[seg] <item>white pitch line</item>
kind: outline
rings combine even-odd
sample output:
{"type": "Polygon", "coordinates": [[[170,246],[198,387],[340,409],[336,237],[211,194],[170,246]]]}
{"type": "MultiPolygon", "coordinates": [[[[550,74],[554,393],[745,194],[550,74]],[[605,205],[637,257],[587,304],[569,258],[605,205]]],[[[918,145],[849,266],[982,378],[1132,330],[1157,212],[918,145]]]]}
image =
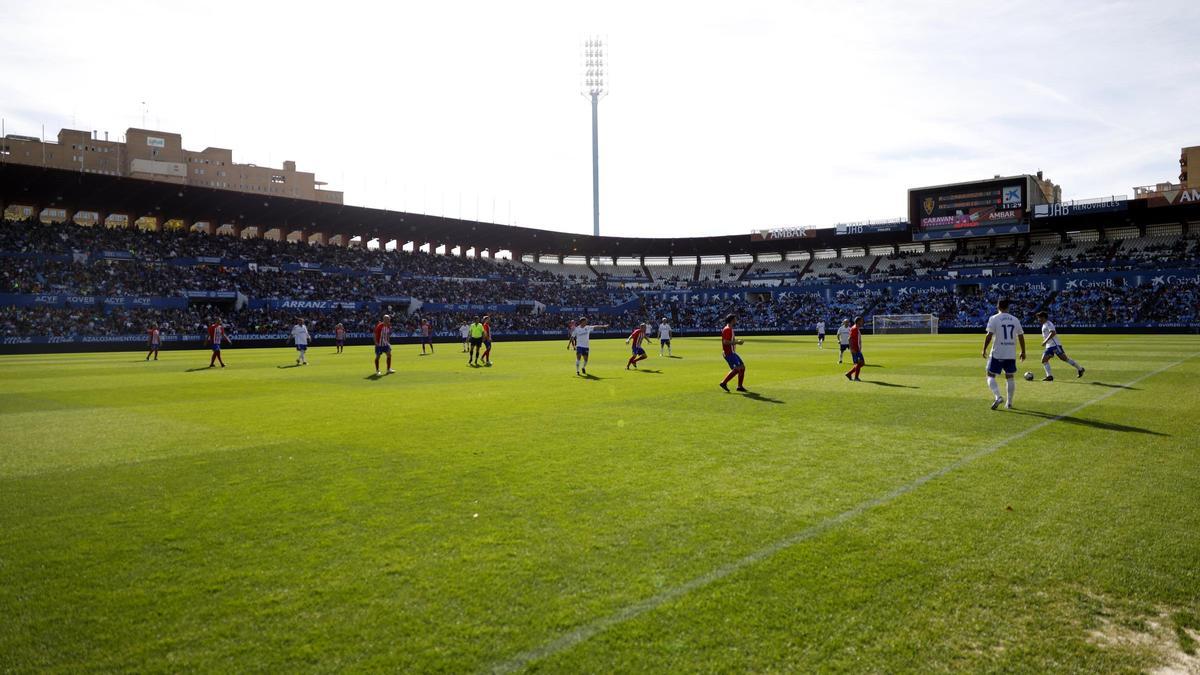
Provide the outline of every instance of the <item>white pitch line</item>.
{"type": "MultiPolygon", "coordinates": [[[[1120,388],[1114,388],[1089,401],[1056,416],[1044,420],[999,442],[963,457],[933,472],[918,478],[887,493],[864,502],[693,579],[622,608],[611,614],[579,627],[538,647],[518,654],[495,664],[487,670],[493,673],[510,673],[524,668],[532,663],[558,654],[586,641],[609,628],[626,622],[696,590],[701,589],[850,520],[869,510],[888,503],[919,488],[925,484],[986,456],[1051,424],[1074,414],[1124,390],[1120,388]]],[[[1185,358],[1138,377],[1122,386],[1128,387],[1180,365],[1197,356],[1193,354],[1185,358]]]]}

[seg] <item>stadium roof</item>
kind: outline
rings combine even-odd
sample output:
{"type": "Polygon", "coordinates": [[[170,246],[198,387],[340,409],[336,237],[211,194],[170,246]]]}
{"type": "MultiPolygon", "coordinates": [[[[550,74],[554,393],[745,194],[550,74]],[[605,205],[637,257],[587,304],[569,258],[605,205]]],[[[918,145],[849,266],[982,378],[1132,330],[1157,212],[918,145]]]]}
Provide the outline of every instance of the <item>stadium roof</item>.
{"type": "MultiPolygon", "coordinates": [[[[95,211],[102,214],[123,213],[133,218],[147,216],[196,222],[206,222],[328,234],[391,241],[441,244],[492,251],[507,250],[519,254],[610,256],[693,256],[750,253],[780,253],[788,251],[892,245],[910,240],[908,233],[874,233],[838,236],[833,228],[816,230],[812,236],[793,239],[752,240],[750,233],[686,238],[601,237],[347,205],[342,205],[241,192],[0,162],[0,205],[18,204],[75,211],[95,211]]],[[[1126,213],[1104,215],[1088,222],[1089,227],[1200,220],[1200,205],[1148,209],[1135,199],[1126,213]]],[[[1063,230],[1068,225],[1055,223],[1050,229],[1063,230]]]]}

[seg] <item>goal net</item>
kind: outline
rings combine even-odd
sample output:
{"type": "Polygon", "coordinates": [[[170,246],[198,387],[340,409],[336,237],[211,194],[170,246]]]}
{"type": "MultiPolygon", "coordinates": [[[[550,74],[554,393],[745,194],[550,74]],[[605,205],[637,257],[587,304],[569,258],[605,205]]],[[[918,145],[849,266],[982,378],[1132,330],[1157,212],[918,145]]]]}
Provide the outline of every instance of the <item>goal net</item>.
{"type": "Polygon", "coordinates": [[[873,334],[938,334],[938,318],[931,314],[905,314],[903,315],[874,315],[873,320],[873,334]]]}

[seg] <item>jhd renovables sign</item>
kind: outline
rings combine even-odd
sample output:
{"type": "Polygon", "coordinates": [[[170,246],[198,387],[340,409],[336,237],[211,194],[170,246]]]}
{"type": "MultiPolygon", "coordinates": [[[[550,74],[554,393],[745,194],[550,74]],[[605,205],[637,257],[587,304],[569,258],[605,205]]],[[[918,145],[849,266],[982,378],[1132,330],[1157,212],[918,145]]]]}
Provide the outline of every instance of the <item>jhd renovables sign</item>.
{"type": "Polygon", "coordinates": [[[1089,215],[1097,213],[1116,212],[1126,211],[1128,207],[1128,200],[1124,198],[1111,198],[1113,199],[1090,200],[1083,202],[1078,201],[1039,205],[1035,206],[1033,213],[1035,218],[1060,217],[1089,215]]]}

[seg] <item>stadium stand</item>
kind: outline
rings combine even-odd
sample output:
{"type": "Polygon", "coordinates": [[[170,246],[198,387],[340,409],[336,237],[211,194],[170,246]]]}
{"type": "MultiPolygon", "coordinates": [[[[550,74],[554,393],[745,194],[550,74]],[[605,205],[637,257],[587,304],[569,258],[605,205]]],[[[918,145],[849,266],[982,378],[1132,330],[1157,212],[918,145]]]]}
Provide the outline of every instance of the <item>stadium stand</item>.
{"type": "MultiPolygon", "coordinates": [[[[535,311],[540,306],[569,307],[609,317],[608,321],[629,324],[649,316],[668,316],[679,331],[709,331],[728,311],[738,312],[748,330],[807,330],[820,319],[830,324],[853,314],[934,314],[942,327],[978,327],[991,312],[995,293],[982,292],[980,285],[949,288],[803,290],[819,283],[861,282],[873,256],[857,254],[803,259],[778,257],[749,264],[699,262],[699,280],[685,278],[695,264],[660,265],[652,283],[638,263],[593,264],[597,277],[585,265],[497,260],[241,239],[197,233],[98,228],[28,221],[6,222],[0,230],[0,253],[8,257],[0,273],[0,295],[17,296],[56,294],[94,298],[155,297],[167,290],[188,302],[172,308],[6,306],[0,309],[0,331],[9,336],[114,335],[138,334],[153,321],[167,334],[198,333],[215,313],[225,317],[233,334],[273,334],[285,331],[299,311],[313,318],[316,331],[327,331],[339,320],[352,332],[363,332],[387,308],[402,316],[400,335],[415,329],[419,317],[430,319],[440,334],[451,335],[467,316],[507,306],[496,315],[497,332],[561,332],[565,314],[535,311]],[[232,292],[253,301],[287,301],[294,305],[213,302],[208,293],[232,292]],[[710,294],[705,289],[732,287],[743,292],[710,294]],[[638,297],[647,290],[659,292],[655,297],[638,297]]],[[[1085,272],[1100,268],[1200,267],[1200,238],[1172,233],[1100,240],[1098,236],[1025,246],[1011,240],[992,247],[976,244],[958,251],[900,252],[882,257],[872,280],[921,282],[948,277],[966,281],[987,270],[987,276],[1060,271],[1085,272]]],[[[1046,307],[1062,326],[1194,325],[1200,289],[1195,279],[1172,285],[1147,283],[1139,286],[1053,289],[1042,286],[1005,290],[1026,319],[1046,307]]]]}
{"type": "MultiPolygon", "coordinates": [[[[1063,329],[1159,328],[1196,331],[1200,325],[1200,211],[1170,207],[1137,211],[1119,219],[1082,218],[1038,221],[1029,234],[915,243],[909,233],[841,237],[829,231],[780,243],[731,236],[672,240],[589,237],[507,226],[436,219],[421,224],[440,239],[408,239],[409,249],[433,250],[469,231],[490,240],[442,249],[501,251],[527,247],[540,253],[513,252],[512,259],[407,252],[381,228],[353,240],[379,242],[371,246],[326,243],[327,235],[291,237],[279,226],[274,237],[210,234],[201,228],[150,229],[44,222],[29,208],[21,219],[8,210],[0,229],[0,335],[6,342],[137,340],[153,321],[168,335],[198,335],[213,316],[222,316],[236,337],[279,336],[302,312],[319,336],[341,321],[352,334],[365,332],[384,311],[395,315],[400,336],[428,318],[439,335],[452,336],[465,319],[491,312],[497,335],[563,335],[567,321],[584,313],[620,327],[665,316],[681,334],[713,332],[727,312],[738,312],[743,331],[808,331],[822,319],[829,327],[855,314],[933,314],[942,329],[978,330],[1001,294],[1010,298],[1018,315],[1032,325],[1035,311],[1046,308],[1063,329]]],[[[394,215],[349,207],[308,204],[313,222],[335,234],[345,210],[384,229],[394,215]]],[[[69,194],[75,183],[104,179],[41,172],[18,178],[19,193],[69,194]]],[[[107,186],[112,199],[132,199],[152,188],[131,192],[127,182],[107,186]]],[[[224,197],[201,192],[195,208],[224,197]]],[[[145,198],[156,203],[172,196],[163,192],[145,198]]]]}

